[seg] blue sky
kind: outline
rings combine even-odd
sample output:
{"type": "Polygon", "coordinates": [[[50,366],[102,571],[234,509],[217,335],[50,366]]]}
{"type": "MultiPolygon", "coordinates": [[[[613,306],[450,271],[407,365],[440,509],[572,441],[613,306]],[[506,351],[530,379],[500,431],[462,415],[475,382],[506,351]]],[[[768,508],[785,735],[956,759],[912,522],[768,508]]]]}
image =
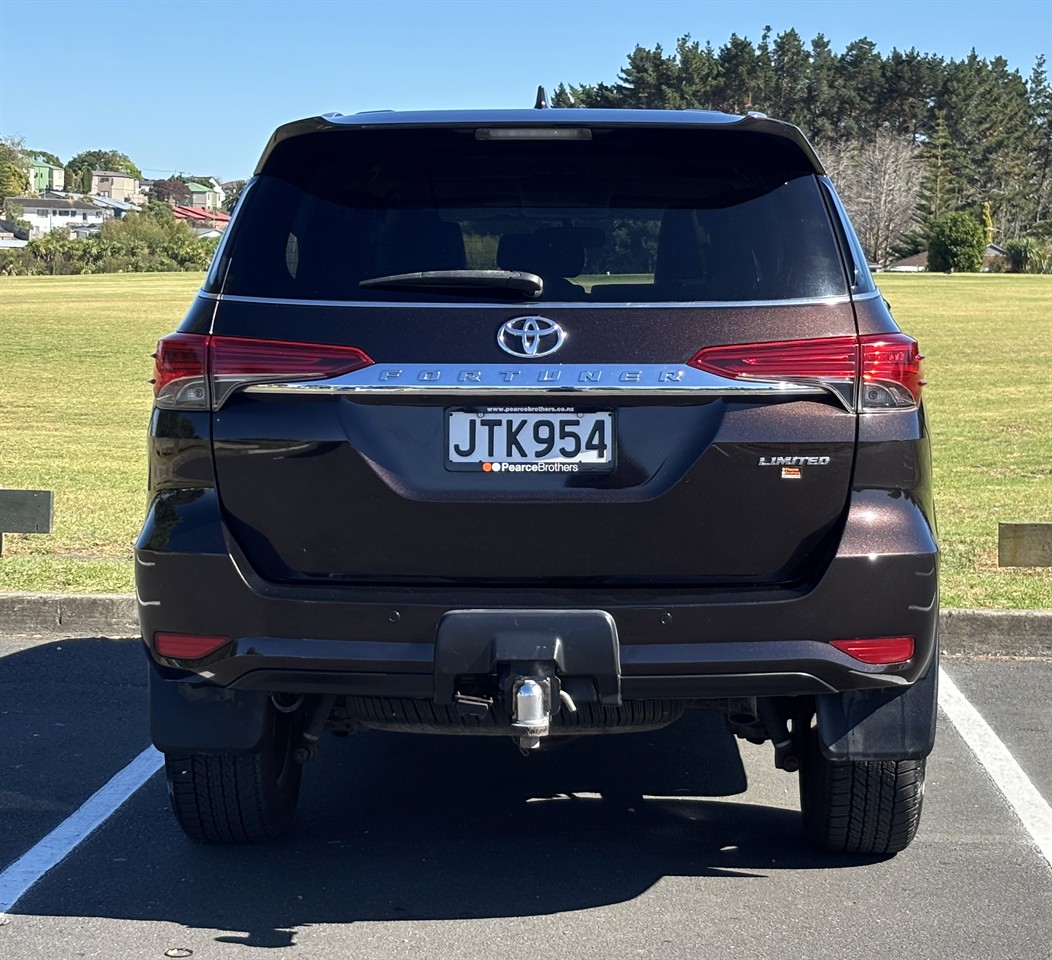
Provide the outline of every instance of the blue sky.
{"type": "Polygon", "coordinates": [[[721,47],[733,31],[756,42],[767,24],[777,33],[793,26],[806,41],[823,32],[838,53],[852,40],[867,35],[883,54],[898,46],[960,59],[974,47],[982,57],[1003,56],[1027,78],[1038,53],[1052,63],[1052,0],[647,0],[400,0],[345,2],[338,0],[182,0],[0,0],[0,134],[24,136],[29,146],[57,153],[63,162],[82,150],[111,147],[125,152],[152,178],[180,171],[231,179],[249,176],[272,129],[286,120],[331,111],[350,113],[367,109],[531,106],[537,84],[613,81],[634,45],[672,47],[683,33],[721,47]]]}

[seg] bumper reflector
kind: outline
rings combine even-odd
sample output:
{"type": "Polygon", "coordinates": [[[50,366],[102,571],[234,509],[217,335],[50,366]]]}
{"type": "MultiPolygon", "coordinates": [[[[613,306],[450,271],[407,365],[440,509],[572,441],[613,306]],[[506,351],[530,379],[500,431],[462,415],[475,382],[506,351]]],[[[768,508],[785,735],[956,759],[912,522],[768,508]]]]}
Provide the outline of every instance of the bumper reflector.
{"type": "Polygon", "coordinates": [[[192,635],[173,633],[156,632],[154,636],[155,649],[160,656],[174,659],[187,660],[193,660],[202,658],[214,652],[231,641],[231,637],[219,636],[192,635]]]}
{"type": "Polygon", "coordinates": [[[894,664],[909,661],[914,655],[915,642],[913,637],[901,636],[903,637],[891,637],[833,640],[831,645],[859,661],[870,664],[894,664]]]}

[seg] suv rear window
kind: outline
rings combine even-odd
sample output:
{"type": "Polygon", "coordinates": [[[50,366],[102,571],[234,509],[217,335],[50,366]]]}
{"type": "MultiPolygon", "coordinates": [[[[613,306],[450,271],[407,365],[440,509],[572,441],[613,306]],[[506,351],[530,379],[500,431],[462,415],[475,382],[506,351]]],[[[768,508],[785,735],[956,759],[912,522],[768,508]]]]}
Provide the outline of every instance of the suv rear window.
{"type": "Polygon", "coordinates": [[[360,281],[418,271],[470,269],[525,271],[543,278],[542,302],[672,302],[781,300],[845,295],[848,283],[816,176],[794,144],[768,135],[742,131],[629,128],[589,131],[590,140],[481,139],[475,130],[437,129],[322,131],[279,143],[245,194],[208,285],[212,292],[267,298],[340,301],[463,302],[465,295],[430,289],[404,290],[361,288],[360,281]]]}

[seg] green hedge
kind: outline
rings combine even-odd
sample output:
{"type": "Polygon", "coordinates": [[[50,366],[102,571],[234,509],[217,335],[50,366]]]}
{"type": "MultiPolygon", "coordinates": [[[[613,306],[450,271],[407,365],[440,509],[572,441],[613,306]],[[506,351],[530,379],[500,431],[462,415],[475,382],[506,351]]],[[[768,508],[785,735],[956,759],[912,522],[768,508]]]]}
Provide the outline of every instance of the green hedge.
{"type": "Polygon", "coordinates": [[[112,220],[102,225],[97,235],[82,239],[70,239],[65,230],[55,230],[18,249],[0,251],[0,275],[16,276],[64,275],[115,273],[200,271],[208,269],[217,245],[217,238],[200,238],[186,221],[177,220],[166,205],[151,204],[142,214],[131,213],[119,220],[112,220]]]}

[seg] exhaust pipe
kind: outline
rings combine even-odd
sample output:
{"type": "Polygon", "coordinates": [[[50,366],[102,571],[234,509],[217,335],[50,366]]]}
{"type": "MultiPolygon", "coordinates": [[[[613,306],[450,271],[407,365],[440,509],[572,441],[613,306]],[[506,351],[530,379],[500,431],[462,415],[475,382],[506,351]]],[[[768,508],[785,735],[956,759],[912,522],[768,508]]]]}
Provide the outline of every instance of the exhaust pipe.
{"type": "Polygon", "coordinates": [[[317,756],[319,739],[337,698],[333,695],[321,695],[314,703],[307,716],[300,743],[293,749],[293,758],[295,762],[302,765],[312,760],[317,756]]]}

